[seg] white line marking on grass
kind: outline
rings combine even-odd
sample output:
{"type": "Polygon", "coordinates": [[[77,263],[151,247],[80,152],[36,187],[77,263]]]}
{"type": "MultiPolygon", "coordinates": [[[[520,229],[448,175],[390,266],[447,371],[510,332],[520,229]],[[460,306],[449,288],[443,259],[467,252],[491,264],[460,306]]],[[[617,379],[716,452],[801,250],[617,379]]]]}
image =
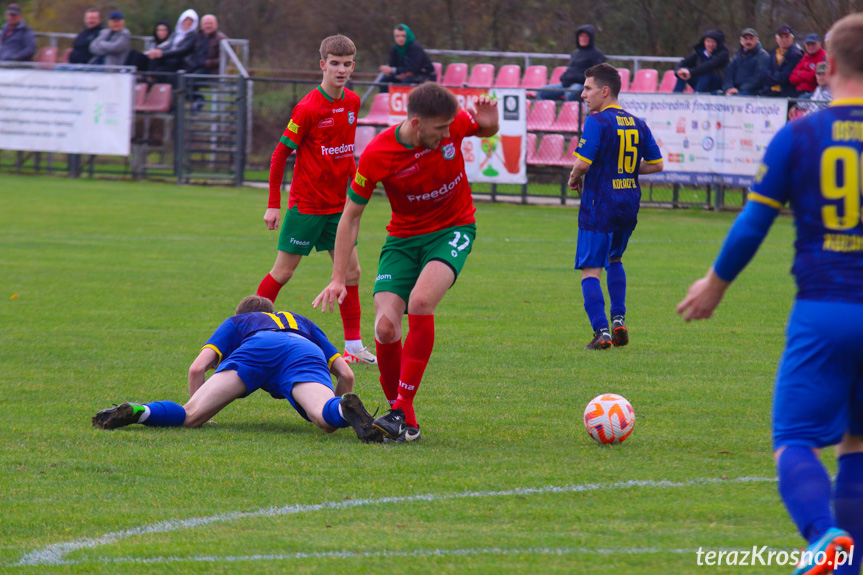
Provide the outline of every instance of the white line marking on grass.
{"type": "Polygon", "coordinates": [[[65,555],[75,551],[111,544],[134,536],[196,528],[213,523],[260,517],[269,517],[382,504],[397,504],[423,501],[432,502],[468,498],[534,495],[554,493],[573,493],[589,491],[639,487],[652,488],[669,488],[698,486],[727,483],[774,482],[775,478],[753,477],[741,477],[733,479],[704,478],[678,482],[663,480],[634,480],[605,484],[585,484],[531,488],[519,488],[501,491],[471,491],[449,494],[430,494],[323,502],[317,504],[262,508],[254,511],[229,513],[196,518],[167,520],[152,524],[109,533],[94,538],[88,537],[69,542],[52,544],[25,554],[15,565],[63,565],[65,555]]]}

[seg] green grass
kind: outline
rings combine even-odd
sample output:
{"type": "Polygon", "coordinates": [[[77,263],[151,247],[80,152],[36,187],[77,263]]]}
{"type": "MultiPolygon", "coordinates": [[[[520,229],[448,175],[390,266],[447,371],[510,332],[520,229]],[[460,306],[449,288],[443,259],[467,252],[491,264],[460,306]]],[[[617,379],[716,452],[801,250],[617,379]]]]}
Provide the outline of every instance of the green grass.
{"type": "MultiPolygon", "coordinates": [[[[591,337],[573,264],[578,211],[567,208],[478,204],[478,239],[463,273],[436,313],[436,348],[416,402],[424,440],[411,445],[361,445],[348,430],[328,436],[299,418],[287,404],[260,393],[230,406],[203,430],[133,428],[109,432],[91,429],[90,416],[115,401],[186,400],[186,370],[202,344],[242,297],[253,292],[274,261],[277,237],[262,224],[267,191],[2,175],[0,206],[0,573],[104,573],[143,568],[149,573],[378,573],[573,573],[577,572],[696,573],[694,549],[794,548],[802,543],[777,499],[769,439],[770,392],[794,289],[789,271],[793,230],[789,218],[780,218],[758,255],[709,323],[684,324],[673,311],[691,282],[706,272],[734,216],[695,210],[644,210],[626,256],[631,346],[602,353],[581,350],[591,337]],[[580,420],[587,401],[602,392],[621,393],[634,404],[638,420],[632,436],[621,446],[599,447],[587,435],[580,420]],[[24,554],[44,547],[170,521],[242,512],[253,514],[178,530],[138,534],[70,551],[60,566],[14,566],[24,554]],[[493,495],[489,492],[596,484],[595,490],[493,495]],[[263,508],[332,503],[331,507],[270,516],[255,512],[263,508]],[[630,480],[675,482],[669,486],[620,486],[630,480]],[[349,502],[434,495],[413,500],[349,502]]],[[[329,257],[319,254],[305,259],[277,306],[312,317],[340,345],[339,314],[320,315],[309,304],[330,278],[329,257]]],[[[386,200],[376,196],[366,210],[359,238],[365,341],[372,341],[371,285],[389,211],[386,200]]],[[[356,391],[372,406],[384,404],[375,367],[358,367],[356,391]]],[[[787,572],[790,568],[711,567],[710,573],[787,572]]]]}

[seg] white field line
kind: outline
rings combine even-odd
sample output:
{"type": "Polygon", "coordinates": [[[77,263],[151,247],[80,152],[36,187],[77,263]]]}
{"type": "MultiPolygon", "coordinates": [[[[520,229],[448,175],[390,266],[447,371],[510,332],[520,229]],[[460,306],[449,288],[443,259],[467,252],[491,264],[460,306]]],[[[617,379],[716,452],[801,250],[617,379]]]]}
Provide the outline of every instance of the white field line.
{"type": "Polygon", "coordinates": [[[15,565],[62,565],[66,555],[75,551],[111,544],[127,538],[154,533],[162,533],[186,529],[191,529],[219,522],[227,522],[245,518],[272,517],[327,510],[332,510],[383,504],[390,505],[417,502],[436,502],[456,499],[570,493],[600,490],[638,488],[672,488],[731,483],[774,482],[775,478],[753,477],[742,477],[733,479],[705,478],[676,482],[665,480],[634,480],[605,484],[584,484],[530,488],[521,488],[499,491],[471,491],[449,494],[431,494],[324,502],[316,504],[263,508],[246,512],[235,512],[195,518],[168,520],[115,532],[110,532],[97,537],[87,537],[68,542],[51,544],[25,554],[15,565]]]}

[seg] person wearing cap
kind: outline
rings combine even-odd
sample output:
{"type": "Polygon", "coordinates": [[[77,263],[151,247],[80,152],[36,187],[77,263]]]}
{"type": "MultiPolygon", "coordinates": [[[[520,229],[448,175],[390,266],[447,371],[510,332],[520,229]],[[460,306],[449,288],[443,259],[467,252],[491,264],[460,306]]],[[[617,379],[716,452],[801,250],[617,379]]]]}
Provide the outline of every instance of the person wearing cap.
{"type": "Polygon", "coordinates": [[[103,65],[118,66],[125,65],[131,50],[131,33],[125,26],[125,21],[122,13],[118,11],[112,11],[109,16],[108,28],[102,30],[96,38],[90,43],[90,50],[94,57],[90,63],[103,65]]]}
{"type": "Polygon", "coordinates": [[[810,33],[804,38],[804,45],[805,53],[800,61],[792,72],[789,78],[790,83],[796,87],[798,97],[810,97],[817,87],[816,72],[816,68],[818,64],[826,60],[826,53],[821,44],[821,40],[818,34],[810,33]]]}
{"type": "Polygon", "coordinates": [[[759,41],[758,34],[754,28],[744,28],[740,36],[740,47],[725,71],[725,79],[722,88],[726,95],[754,95],[761,89],[770,57],[759,41]]]}
{"type": "Polygon", "coordinates": [[[700,40],[693,48],[693,53],[680,61],[675,68],[675,73],[678,79],[674,92],[683,92],[687,84],[691,86],[695,92],[711,93],[722,89],[724,80],[724,71],[729,62],[730,57],[729,52],[725,44],[725,34],[720,30],[708,30],[700,40]]]}
{"type": "Polygon", "coordinates": [[[22,10],[18,4],[13,3],[8,5],[6,12],[6,22],[0,29],[0,61],[30,61],[38,48],[34,32],[26,23],[22,15],[22,10]]]}
{"type": "Polygon", "coordinates": [[[803,56],[803,52],[794,42],[794,34],[789,25],[782,25],[776,31],[775,38],[778,46],[770,51],[767,71],[764,84],[760,92],[761,95],[777,97],[796,97],[798,91],[789,81],[790,75],[803,56]]]}

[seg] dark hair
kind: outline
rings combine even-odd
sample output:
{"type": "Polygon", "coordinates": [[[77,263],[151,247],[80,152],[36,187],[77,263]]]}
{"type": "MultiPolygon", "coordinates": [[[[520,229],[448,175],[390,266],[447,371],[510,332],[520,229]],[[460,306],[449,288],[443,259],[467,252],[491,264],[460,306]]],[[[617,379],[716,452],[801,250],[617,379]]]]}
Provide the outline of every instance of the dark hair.
{"type": "Polygon", "coordinates": [[[606,63],[602,63],[587,69],[584,74],[586,78],[594,78],[595,82],[600,88],[605,87],[609,87],[612,97],[617,98],[620,92],[621,86],[621,80],[619,72],[612,66],[606,63]]]}
{"type": "Polygon", "coordinates": [[[355,45],[350,38],[339,34],[325,38],[320,45],[320,50],[321,60],[327,60],[327,54],[340,57],[351,56],[355,56],[357,51],[355,45]]]}
{"type": "Polygon", "coordinates": [[[844,17],[835,23],[828,32],[825,38],[828,52],[835,60],[839,73],[848,77],[863,77],[863,14],[855,13],[844,17]]]}
{"type": "Polygon", "coordinates": [[[253,312],[257,312],[274,313],[274,307],[273,302],[266,298],[261,296],[254,295],[252,296],[248,296],[242,300],[236,308],[235,315],[253,312]]]}
{"type": "Polygon", "coordinates": [[[459,106],[457,99],[449,90],[434,82],[426,82],[411,90],[408,97],[407,112],[408,117],[433,118],[453,118],[458,110],[459,106]]]}

